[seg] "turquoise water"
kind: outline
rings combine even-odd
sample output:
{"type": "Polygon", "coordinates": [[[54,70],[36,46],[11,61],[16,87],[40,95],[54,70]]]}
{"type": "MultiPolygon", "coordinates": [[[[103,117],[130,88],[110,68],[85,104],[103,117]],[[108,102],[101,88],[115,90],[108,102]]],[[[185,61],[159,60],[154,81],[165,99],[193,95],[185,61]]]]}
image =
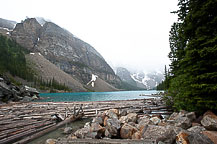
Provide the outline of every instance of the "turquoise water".
{"type": "Polygon", "coordinates": [[[139,96],[142,95],[149,95],[157,93],[161,91],[152,90],[148,90],[144,91],[126,91],[108,92],[88,92],[70,93],[41,93],[40,96],[41,97],[46,99],[40,100],[37,101],[44,102],[60,102],[79,101],[103,101],[118,100],[122,100],[139,99],[150,98],[150,96],[139,96]]]}

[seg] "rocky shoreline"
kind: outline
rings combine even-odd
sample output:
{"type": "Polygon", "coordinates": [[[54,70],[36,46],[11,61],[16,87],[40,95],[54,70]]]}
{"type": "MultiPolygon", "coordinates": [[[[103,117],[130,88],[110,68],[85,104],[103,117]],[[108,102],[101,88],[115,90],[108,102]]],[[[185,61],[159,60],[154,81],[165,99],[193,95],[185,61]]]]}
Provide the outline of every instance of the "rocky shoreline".
{"type": "MultiPolygon", "coordinates": [[[[209,110],[202,116],[197,117],[195,112],[188,112],[183,110],[178,113],[176,111],[169,116],[164,118],[160,115],[145,115],[141,117],[136,113],[130,112],[125,109],[121,110],[115,109],[110,109],[98,114],[91,122],[87,122],[84,127],[69,135],[68,138],[48,139],[46,143],[49,144],[52,142],[56,144],[73,143],[135,143],[174,144],[217,144],[217,116],[209,110]]],[[[71,128],[66,128],[65,131],[66,131],[71,128]]]]}
{"type": "Polygon", "coordinates": [[[29,102],[36,99],[39,99],[39,92],[34,88],[24,85],[20,87],[17,86],[10,82],[9,78],[5,76],[1,76],[0,74],[0,104],[3,104],[5,102],[14,102],[18,101],[25,102],[29,102]]]}
{"type": "Polygon", "coordinates": [[[59,124],[52,120],[52,115],[59,114],[65,119],[73,114],[73,107],[78,107],[83,106],[84,118],[92,118],[92,120],[76,131],[71,129],[70,127],[66,127],[62,132],[67,134],[67,137],[49,139],[45,142],[48,144],[87,143],[110,143],[114,144],[121,143],[142,143],[171,144],[175,143],[179,144],[186,143],[208,144],[217,143],[217,116],[211,112],[207,112],[201,116],[197,116],[194,112],[180,111],[179,113],[173,112],[169,108],[165,106],[165,102],[161,98],[157,97],[155,98],[120,101],[87,102],[27,102],[29,103],[18,102],[2,105],[0,105],[1,110],[0,115],[0,124],[2,131],[0,129],[0,141],[7,141],[10,137],[12,141],[17,134],[17,140],[21,140],[26,137],[24,133],[26,131],[34,131],[59,124]],[[6,134],[10,136],[7,137],[3,136],[6,134]],[[18,135],[23,135],[23,137],[18,137],[18,135]],[[19,130],[26,130],[22,132],[19,130]]]}

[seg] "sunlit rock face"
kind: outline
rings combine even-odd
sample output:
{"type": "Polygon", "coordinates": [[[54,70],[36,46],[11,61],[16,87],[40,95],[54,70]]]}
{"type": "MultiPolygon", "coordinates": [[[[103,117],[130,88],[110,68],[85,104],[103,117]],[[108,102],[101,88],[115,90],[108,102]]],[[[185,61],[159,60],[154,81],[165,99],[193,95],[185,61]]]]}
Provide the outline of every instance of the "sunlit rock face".
{"type": "Polygon", "coordinates": [[[101,55],[90,45],[76,37],[72,34],[66,30],[51,22],[45,22],[42,27],[35,18],[30,18],[32,19],[27,19],[21,23],[18,23],[12,33],[12,38],[24,47],[33,52],[39,52],[47,59],[53,63],[62,70],[69,74],[84,84],[91,80],[91,75],[94,74],[98,75],[101,79],[106,81],[114,86],[120,86],[120,79],[115,74],[112,69],[107,63],[101,55]]]}

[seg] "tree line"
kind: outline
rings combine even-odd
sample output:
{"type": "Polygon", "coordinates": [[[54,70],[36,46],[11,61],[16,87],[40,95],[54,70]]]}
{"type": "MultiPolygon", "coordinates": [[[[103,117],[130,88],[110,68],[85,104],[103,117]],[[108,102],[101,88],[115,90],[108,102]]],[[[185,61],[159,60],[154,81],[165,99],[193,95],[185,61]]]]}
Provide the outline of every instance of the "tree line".
{"type": "Polygon", "coordinates": [[[183,109],[190,111],[205,112],[203,111],[210,110],[217,111],[217,14],[215,10],[217,6],[217,1],[215,0],[197,1],[199,0],[179,0],[178,3],[179,9],[173,13],[178,14],[178,20],[173,24],[171,28],[169,37],[170,49],[169,57],[171,61],[169,71],[165,72],[165,81],[158,86],[158,89],[165,89],[172,98],[173,108],[178,110],[183,109]]]}

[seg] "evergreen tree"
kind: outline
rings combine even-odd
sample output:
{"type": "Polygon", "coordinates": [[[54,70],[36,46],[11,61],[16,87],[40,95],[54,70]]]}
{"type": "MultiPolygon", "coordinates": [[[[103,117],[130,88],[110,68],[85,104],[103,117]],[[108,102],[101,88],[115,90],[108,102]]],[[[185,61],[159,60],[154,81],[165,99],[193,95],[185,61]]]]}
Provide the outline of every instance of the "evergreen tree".
{"type": "Polygon", "coordinates": [[[171,96],[173,96],[174,103],[174,107],[178,109],[185,109],[191,111],[197,111],[201,112],[205,111],[209,109],[216,111],[217,109],[217,70],[217,26],[217,14],[215,10],[217,6],[217,1],[215,0],[197,1],[199,0],[179,0],[179,10],[175,13],[177,13],[179,18],[178,22],[173,25],[170,32],[170,43],[171,51],[169,54],[171,61],[171,77],[169,88],[169,92],[171,96]]]}

